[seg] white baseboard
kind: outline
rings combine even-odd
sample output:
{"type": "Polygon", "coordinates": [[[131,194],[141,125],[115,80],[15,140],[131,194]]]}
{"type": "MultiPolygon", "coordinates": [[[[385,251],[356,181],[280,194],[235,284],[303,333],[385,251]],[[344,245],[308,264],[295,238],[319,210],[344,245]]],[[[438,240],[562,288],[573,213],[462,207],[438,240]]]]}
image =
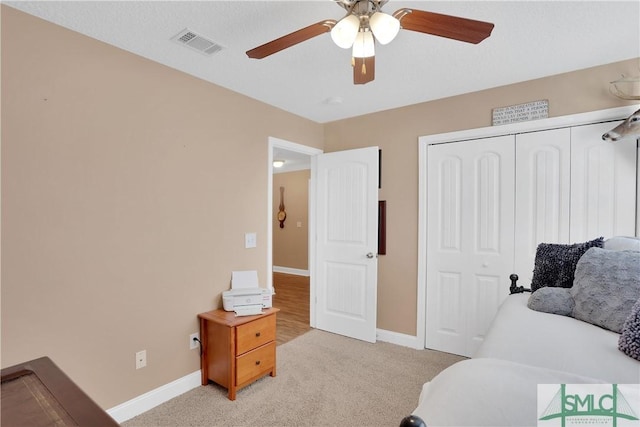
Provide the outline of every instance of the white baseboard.
{"type": "MultiPolygon", "coordinates": [[[[119,423],[126,421],[151,409],[167,401],[191,390],[201,385],[201,371],[199,370],[164,385],[107,410],[106,412],[119,423]]],[[[423,349],[420,345],[419,341],[417,337],[390,331],[378,329],[376,333],[377,340],[416,349],[423,349]]]]}
{"type": "Polygon", "coordinates": [[[273,272],[289,274],[308,277],[310,276],[309,270],[305,270],[286,267],[277,266],[273,266],[273,272]]]}
{"type": "Polygon", "coordinates": [[[201,371],[199,370],[172,382],[159,387],[146,393],[121,404],[106,411],[116,422],[121,423],[145,412],[165,402],[201,385],[201,371]]]}
{"type": "Polygon", "coordinates": [[[422,350],[424,349],[417,337],[413,336],[385,330],[377,329],[376,334],[377,340],[394,344],[415,349],[422,350]]]}

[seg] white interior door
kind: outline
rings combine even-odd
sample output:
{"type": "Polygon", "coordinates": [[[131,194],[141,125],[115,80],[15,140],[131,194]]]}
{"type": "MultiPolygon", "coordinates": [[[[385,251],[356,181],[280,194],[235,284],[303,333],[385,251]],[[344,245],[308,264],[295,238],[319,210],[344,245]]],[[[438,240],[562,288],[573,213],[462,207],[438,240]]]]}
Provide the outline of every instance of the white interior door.
{"type": "Polygon", "coordinates": [[[514,136],[504,136],[479,140],[428,146],[427,290],[426,333],[426,347],[471,357],[482,341],[499,305],[508,294],[509,277],[513,267],[514,193],[514,136]]]}
{"type": "Polygon", "coordinates": [[[316,328],[370,342],[376,342],[377,285],[378,197],[378,147],[370,147],[318,155],[316,159],[316,254],[315,274],[316,278],[315,307],[316,328]]]}

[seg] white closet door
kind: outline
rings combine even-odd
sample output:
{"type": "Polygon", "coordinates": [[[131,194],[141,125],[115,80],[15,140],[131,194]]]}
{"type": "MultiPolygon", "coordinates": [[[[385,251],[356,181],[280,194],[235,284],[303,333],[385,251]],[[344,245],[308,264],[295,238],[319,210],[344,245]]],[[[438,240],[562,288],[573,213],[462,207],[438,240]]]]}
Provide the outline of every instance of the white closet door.
{"type": "Polygon", "coordinates": [[[570,241],[575,242],[586,241],[600,236],[609,237],[620,235],[635,235],[636,209],[636,141],[631,139],[611,143],[602,141],[601,135],[613,127],[613,122],[573,127],[571,131],[571,183],[571,218],[570,241]]]}
{"type": "Polygon", "coordinates": [[[506,136],[479,140],[430,146],[428,150],[428,210],[426,347],[471,357],[482,341],[499,305],[508,294],[509,276],[513,268],[514,198],[514,136],[506,136]]]}
{"type": "Polygon", "coordinates": [[[516,135],[516,187],[515,206],[516,212],[514,272],[520,277],[519,284],[528,287],[532,279],[536,250],[539,243],[569,243],[571,155],[570,150],[571,132],[569,128],[564,128],[516,135]]]}

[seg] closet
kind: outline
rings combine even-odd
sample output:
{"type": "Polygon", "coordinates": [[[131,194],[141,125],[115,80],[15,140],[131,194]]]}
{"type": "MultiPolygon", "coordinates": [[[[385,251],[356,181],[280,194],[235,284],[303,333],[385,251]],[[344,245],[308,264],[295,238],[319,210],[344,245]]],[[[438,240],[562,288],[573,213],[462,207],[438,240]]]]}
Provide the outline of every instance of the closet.
{"type": "Polygon", "coordinates": [[[526,286],[531,280],[536,249],[539,242],[556,243],[574,243],[593,239],[600,236],[635,235],[636,201],[636,140],[621,141],[616,144],[602,142],[601,135],[612,128],[612,123],[598,123],[587,125],[527,133],[516,136],[516,166],[515,170],[516,186],[516,224],[515,241],[518,246],[515,252],[514,270],[526,286]]]}
{"type": "Polygon", "coordinates": [[[613,127],[614,121],[519,132],[471,139],[445,141],[427,146],[426,195],[426,347],[471,357],[482,341],[499,305],[508,296],[509,274],[516,273],[520,277],[519,284],[528,287],[532,276],[536,248],[539,243],[571,243],[589,240],[600,236],[635,235],[637,196],[637,141],[631,140],[609,143],[601,141],[601,135],[613,127]]]}

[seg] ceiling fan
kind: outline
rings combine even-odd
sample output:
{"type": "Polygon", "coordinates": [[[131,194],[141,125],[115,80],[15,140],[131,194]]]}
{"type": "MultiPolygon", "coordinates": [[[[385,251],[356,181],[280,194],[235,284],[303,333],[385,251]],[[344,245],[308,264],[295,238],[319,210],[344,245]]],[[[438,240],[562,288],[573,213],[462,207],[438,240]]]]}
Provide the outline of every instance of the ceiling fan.
{"type": "Polygon", "coordinates": [[[351,48],[354,84],[365,84],[375,79],[375,42],[385,45],[393,40],[401,28],[418,32],[476,44],[489,37],[495,24],[469,19],[402,7],[391,15],[382,12],[381,7],[389,0],[333,0],[348,12],[341,20],[327,19],[303,28],[245,52],[250,58],[261,59],[314,37],[330,31],[333,41],[340,47],[346,49],[351,48]]]}

